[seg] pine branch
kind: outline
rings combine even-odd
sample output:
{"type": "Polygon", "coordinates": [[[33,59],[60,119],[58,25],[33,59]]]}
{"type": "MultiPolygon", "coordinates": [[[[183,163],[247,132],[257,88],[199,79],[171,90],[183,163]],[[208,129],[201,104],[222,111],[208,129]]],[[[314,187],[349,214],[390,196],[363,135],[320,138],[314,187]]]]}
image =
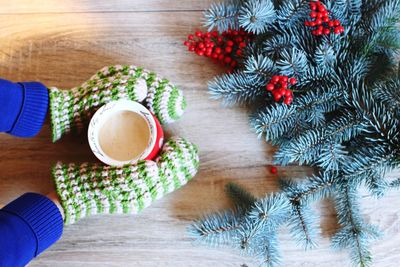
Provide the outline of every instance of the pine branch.
{"type": "Polygon", "coordinates": [[[292,215],[289,220],[290,231],[292,235],[298,246],[302,246],[305,249],[311,249],[317,246],[315,240],[319,233],[319,228],[315,221],[316,221],[316,217],[314,213],[309,206],[305,206],[295,202],[292,202],[293,209],[292,211],[292,215]]]}
{"type": "Polygon", "coordinates": [[[206,216],[206,217],[195,222],[189,227],[188,231],[192,236],[196,238],[197,242],[205,244],[211,247],[227,246],[232,244],[233,240],[235,240],[237,235],[237,230],[239,229],[241,221],[241,212],[239,211],[227,210],[227,211],[206,216]]]}
{"type": "Polygon", "coordinates": [[[344,25],[356,25],[359,21],[361,17],[361,11],[362,1],[360,0],[335,0],[333,3],[332,8],[329,9],[332,10],[333,16],[337,19],[344,22],[344,25]]]}
{"type": "Polygon", "coordinates": [[[252,117],[252,123],[259,137],[265,134],[266,141],[276,141],[286,135],[290,136],[293,125],[305,125],[309,124],[313,126],[321,124],[324,120],[324,117],[317,117],[317,114],[324,114],[337,109],[340,105],[341,92],[330,90],[326,92],[318,92],[316,93],[311,91],[302,96],[297,98],[289,107],[286,105],[272,105],[261,110],[252,117]]]}
{"type": "Polygon", "coordinates": [[[263,251],[261,251],[259,257],[261,261],[259,266],[270,267],[279,266],[281,263],[281,256],[278,247],[278,241],[276,232],[270,232],[272,233],[268,233],[263,237],[265,238],[261,238],[259,246],[263,248],[263,251]]]}
{"type": "Polygon", "coordinates": [[[373,91],[373,95],[377,97],[380,101],[382,101],[388,111],[394,114],[398,117],[399,117],[400,113],[400,79],[398,78],[396,79],[392,79],[379,83],[375,84],[372,90],[373,91]]]}
{"type": "Polygon", "coordinates": [[[355,183],[359,184],[364,181],[367,184],[374,185],[374,181],[378,176],[383,177],[387,170],[393,169],[394,167],[398,166],[397,158],[399,153],[396,148],[377,143],[364,143],[363,145],[354,150],[348,160],[345,160],[342,169],[342,173],[338,180],[340,182],[351,180],[355,183]]]}
{"type": "Polygon", "coordinates": [[[384,0],[380,6],[372,12],[370,12],[370,16],[366,18],[366,27],[369,32],[377,32],[388,29],[394,26],[394,22],[396,22],[396,17],[397,19],[399,15],[400,5],[400,0],[384,0]]]}
{"type": "Polygon", "coordinates": [[[239,29],[238,16],[240,5],[241,0],[229,0],[224,2],[216,4],[212,4],[210,8],[204,12],[205,20],[206,18],[205,26],[208,27],[209,31],[213,30],[215,28],[220,32],[228,31],[226,30],[231,29],[239,29]]]}
{"type": "Polygon", "coordinates": [[[378,230],[374,227],[365,223],[361,217],[358,205],[356,201],[356,187],[349,184],[344,184],[336,194],[337,196],[335,200],[338,217],[341,228],[338,232],[332,239],[333,247],[337,249],[351,249],[352,261],[359,266],[370,266],[372,258],[369,249],[369,242],[378,238],[379,234],[378,230]]]}
{"type": "Polygon", "coordinates": [[[330,172],[323,172],[318,175],[311,176],[306,178],[304,182],[294,182],[290,180],[281,180],[281,188],[292,203],[306,204],[310,204],[313,202],[318,201],[327,197],[331,194],[334,189],[335,181],[337,174],[330,172]]]}
{"type": "Polygon", "coordinates": [[[247,211],[253,207],[257,200],[254,196],[242,187],[234,183],[229,183],[225,186],[225,190],[227,194],[237,207],[246,212],[247,211]]]}
{"type": "Polygon", "coordinates": [[[250,79],[260,79],[260,84],[267,84],[271,78],[277,71],[275,64],[271,59],[266,56],[260,55],[255,56],[251,55],[253,56],[249,56],[245,63],[245,68],[244,72],[248,75],[249,75],[250,79]]]}
{"type": "Polygon", "coordinates": [[[385,35],[390,35],[394,32],[397,32],[396,26],[396,22],[400,19],[400,0],[386,0],[376,4],[366,12],[363,16],[363,22],[358,33],[360,35],[367,35],[370,37],[366,38],[359,37],[359,40],[363,40],[363,55],[369,55],[377,49],[378,44],[382,42],[382,39],[385,39],[385,35]]]}
{"type": "Polygon", "coordinates": [[[276,230],[277,228],[285,222],[289,214],[290,208],[289,202],[285,195],[281,194],[271,194],[256,202],[254,206],[247,216],[255,222],[260,222],[263,226],[267,228],[269,232],[276,230]]]}
{"type": "Polygon", "coordinates": [[[283,50],[280,55],[280,60],[276,61],[277,66],[279,69],[281,74],[284,75],[291,77],[302,77],[305,72],[307,69],[307,58],[303,51],[294,48],[290,50],[283,50]]]}
{"type": "Polygon", "coordinates": [[[267,56],[274,60],[276,60],[280,54],[282,50],[292,46],[294,40],[292,35],[291,35],[283,30],[281,33],[268,38],[262,42],[263,52],[265,52],[267,56]]]}
{"type": "Polygon", "coordinates": [[[290,163],[297,162],[301,165],[306,164],[315,164],[327,170],[338,170],[340,164],[347,153],[346,152],[341,144],[359,135],[365,128],[364,121],[362,117],[354,115],[350,110],[346,113],[338,117],[333,120],[328,124],[315,129],[304,131],[297,137],[282,144],[275,155],[275,162],[279,164],[286,165],[290,163]]]}
{"type": "Polygon", "coordinates": [[[389,186],[388,182],[384,179],[383,174],[383,172],[376,171],[375,174],[370,175],[369,179],[366,180],[366,185],[373,196],[379,198],[383,197],[389,187],[389,186]]]}
{"type": "Polygon", "coordinates": [[[336,63],[336,57],[335,52],[332,46],[326,43],[322,43],[316,48],[314,59],[315,57],[315,62],[322,68],[329,67],[336,63]]]}
{"type": "Polygon", "coordinates": [[[265,235],[276,231],[278,227],[286,222],[290,213],[290,207],[288,199],[283,194],[271,194],[262,199],[258,200],[253,207],[244,218],[243,223],[239,226],[237,239],[235,242],[237,245],[245,254],[260,257],[260,255],[264,255],[270,253],[265,251],[265,249],[269,248],[264,245],[260,246],[260,241],[265,240],[265,235]]]}
{"type": "Polygon", "coordinates": [[[264,86],[266,85],[259,82],[261,81],[253,79],[248,75],[244,73],[236,72],[231,74],[227,74],[217,77],[208,85],[211,96],[214,99],[223,99],[224,104],[228,105],[237,104],[242,104],[247,103],[256,99],[256,98],[266,94],[264,86]]]}
{"type": "Polygon", "coordinates": [[[307,249],[312,248],[316,246],[315,239],[319,231],[319,227],[316,218],[309,205],[313,202],[328,197],[332,192],[334,188],[334,180],[335,176],[327,172],[326,173],[322,173],[318,176],[314,176],[307,178],[305,182],[299,183],[287,182],[287,181],[282,184],[282,188],[290,200],[292,207],[292,215],[289,224],[291,227],[291,233],[297,243],[307,249]]]}
{"type": "Polygon", "coordinates": [[[240,26],[246,30],[246,31],[251,32],[257,34],[265,33],[268,29],[270,25],[274,22],[276,15],[275,11],[274,6],[271,0],[256,0],[252,1],[245,1],[239,12],[239,18],[238,18],[240,26]]]}
{"type": "Polygon", "coordinates": [[[277,16],[279,24],[284,25],[294,25],[305,16],[308,12],[308,7],[309,1],[305,0],[295,0],[293,1],[283,1],[280,7],[277,12],[277,16]]]}
{"type": "Polygon", "coordinates": [[[370,91],[363,87],[359,90],[353,90],[353,103],[359,112],[370,125],[374,128],[378,135],[376,141],[381,140],[394,145],[398,144],[400,138],[398,129],[400,125],[400,121],[394,116],[390,113],[382,103],[378,103],[370,91]]]}
{"type": "Polygon", "coordinates": [[[390,182],[388,186],[389,186],[389,188],[399,189],[400,187],[400,178],[398,178],[390,182]]]}

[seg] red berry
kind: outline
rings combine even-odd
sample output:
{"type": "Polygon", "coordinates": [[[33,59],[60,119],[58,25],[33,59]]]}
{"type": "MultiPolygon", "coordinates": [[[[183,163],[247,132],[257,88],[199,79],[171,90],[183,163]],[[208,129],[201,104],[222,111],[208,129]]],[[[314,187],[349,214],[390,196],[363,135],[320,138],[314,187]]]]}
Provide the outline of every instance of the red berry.
{"type": "Polygon", "coordinates": [[[221,62],[224,58],[224,55],[220,54],[218,57],[218,58],[221,62]]]}
{"type": "Polygon", "coordinates": [[[227,41],[227,46],[233,46],[234,44],[234,42],[230,40],[227,41]]]}
{"type": "Polygon", "coordinates": [[[270,168],[270,170],[272,174],[276,174],[278,171],[277,167],[273,166],[270,168]]]}
{"type": "Polygon", "coordinates": [[[322,20],[319,18],[315,20],[315,24],[317,25],[321,25],[322,24],[322,20]]]}
{"type": "Polygon", "coordinates": [[[189,41],[185,41],[184,44],[185,46],[189,46],[190,44],[190,42],[189,41]]]}
{"type": "Polygon", "coordinates": [[[280,87],[277,91],[277,93],[283,96],[285,95],[286,88],[281,87],[281,89],[280,87]]]}
{"type": "Polygon", "coordinates": [[[195,47],[194,46],[190,46],[189,45],[188,50],[192,52],[195,51],[195,47]]]}
{"type": "Polygon", "coordinates": [[[339,28],[340,33],[343,33],[344,31],[344,27],[342,26],[337,27],[339,28]]]}
{"type": "Polygon", "coordinates": [[[285,103],[283,104],[290,105],[292,101],[290,98],[285,98],[283,102],[285,103]]]}
{"type": "Polygon", "coordinates": [[[340,26],[340,21],[339,20],[335,20],[333,21],[334,25],[335,26],[340,26]]]}
{"type": "Polygon", "coordinates": [[[235,37],[235,42],[239,43],[243,41],[243,38],[241,37],[237,37],[236,39],[235,37]]]}
{"type": "Polygon", "coordinates": [[[316,26],[316,22],[312,21],[310,23],[309,21],[309,25],[312,27],[315,27],[316,26]]]}
{"type": "Polygon", "coordinates": [[[317,12],[311,12],[310,15],[311,18],[316,18],[318,14],[317,12]]]}
{"type": "Polygon", "coordinates": [[[278,81],[279,83],[280,77],[278,76],[273,76],[271,81],[272,81],[273,84],[276,84],[278,81]]]}
{"type": "Polygon", "coordinates": [[[328,35],[330,34],[330,30],[327,28],[325,28],[323,32],[323,34],[328,35]]]}
{"type": "Polygon", "coordinates": [[[310,2],[310,9],[314,11],[317,10],[317,6],[314,2],[310,2]]]}
{"type": "Polygon", "coordinates": [[[291,85],[295,85],[297,82],[296,78],[290,78],[289,82],[290,82],[291,85]]]}
{"type": "Polygon", "coordinates": [[[222,50],[220,47],[216,47],[214,51],[216,54],[221,54],[222,50]]]}
{"type": "Polygon", "coordinates": [[[329,18],[327,17],[323,17],[322,20],[324,23],[328,23],[329,22],[329,18]]]}
{"type": "Polygon", "coordinates": [[[268,84],[266,87],[267,90],[270,91],[274,90],[275,88],[274,84],[268,84]]]}
{"type": "Polygon", "coordinates": [[[285,90],[284,92],[284,96],[287,97],[293,96],[292,95],[292,91],[290,90],[285,90]]]}
{"type": "Polygon", "coordinates": [[[229,57],[225,57],[224,62],[228,64],[233,60],[229,57]]]}
{"type": "Polygon", "coordinates": [[[225,48],[225,52],[227,53],[231,53],[232,51],[232,47],[229,46],[225,48]]]}
{"type": "Polygon", "coordinates": [[[287,81],[288,83],[288,77],[286,76],[282,76],[281,75],[280,80],[286,83],[287,81]]]}
{"type": "Polygon", "coordinates": [[[334,27],[334,22],[333,21],[329,21],[328,24],[329,27],[334,27]]]}
{"type": "Polygon", "coordinates": [[[202,42],[201,41],[198,45],[198,47],[202,49],[203,48],[205,47],[204,43],[202,42]]]}
{"type": "Polygon", "coordinates": [[[236,54],[239,56],[243,55],[242,54],[242,49],[241,51],[240,49],[236,51],[236,54]]]}

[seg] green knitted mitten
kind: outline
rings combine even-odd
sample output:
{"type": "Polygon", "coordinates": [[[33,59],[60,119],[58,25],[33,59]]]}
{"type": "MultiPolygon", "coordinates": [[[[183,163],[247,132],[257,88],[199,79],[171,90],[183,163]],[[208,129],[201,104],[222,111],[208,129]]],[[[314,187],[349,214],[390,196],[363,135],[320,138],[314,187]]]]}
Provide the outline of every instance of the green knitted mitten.
{"type": "Polygon", "coordinates": [[[172,138],[164,144],[163,148],[156,161],[141,161],[136,164],[117,167],[83,164],[79,166],[74,164],[65,165],[61,163],[56,164],[53,170],[53,174],[57,192],[64,210],[66,224],[73,223],[86,216],[97,214],[130,213],[137,213],[149,205],[154,201],[186,184],[197,172],[199,165],[199,158],[196,146],[181,138],[172,138]]]}
{"type": "Polygon", "coordinates": [[[156,74],[134,66],[121,66],[117,65],[103,68],[82,85],[69,90],[62,90],[55,88],[51,88],[49,93],[50,97],[50,106],[53,142],[59,140],[64,134],[74,130],[81,130],[88,122],[95,111],[103,105],[113,100],[126,99],[144,103],[147,107],[159,120],[163,124],[175,121],[181,117],[186,107],[186,103],[182,91],[178,89],[167,80],[159,78],[156,74]]]}

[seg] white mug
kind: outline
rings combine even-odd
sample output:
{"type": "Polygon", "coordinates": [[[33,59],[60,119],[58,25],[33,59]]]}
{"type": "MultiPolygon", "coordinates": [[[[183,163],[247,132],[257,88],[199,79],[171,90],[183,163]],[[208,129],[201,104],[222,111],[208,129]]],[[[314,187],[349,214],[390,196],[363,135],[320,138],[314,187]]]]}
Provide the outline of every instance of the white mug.
{"type": "Polygon", "coordinates": [[[90,122],[88,130],[88,139],[91,150],[99,160],[108,165],[115,166],[121,166],[127,164],[133,164],[140,160],[144,159],[148,160],[152,159],[158,154],[163,142],[163,131],[159,122],[155,116],[144,106],[136,102],[128,100],[118,100],[110,102],[103,106],[95,113],[90,122]],[[125,125],[120,122],[121,118],[125,118],[124,122],[130,125],[125,125]]]}

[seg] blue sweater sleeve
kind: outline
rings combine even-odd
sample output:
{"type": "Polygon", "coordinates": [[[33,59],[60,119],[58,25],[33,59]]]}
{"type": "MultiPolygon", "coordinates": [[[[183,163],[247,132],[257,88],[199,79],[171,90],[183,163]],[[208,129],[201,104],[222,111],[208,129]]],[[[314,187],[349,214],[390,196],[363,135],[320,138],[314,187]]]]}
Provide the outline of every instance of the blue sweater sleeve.
{"type": "Polygon", "coordinates": [[[36,135],[42,127],[47,113],[49,103],[48,89],[43,84],[36,82],[32,82],[14,83],[6,80],[0,79],[0,132],[6,132],[19,137],[31,137],[36,135]]]}
{"type": "Polygon", "coordinates": [[[35,257],[45,250],[54,243],[61,237],[63,229],[63,220],[60,212],[57,206],[48,198],[39,194],[33,193],[26,193],[0,210],[0,267],[21,267],[26,265],[35,257]]]}

